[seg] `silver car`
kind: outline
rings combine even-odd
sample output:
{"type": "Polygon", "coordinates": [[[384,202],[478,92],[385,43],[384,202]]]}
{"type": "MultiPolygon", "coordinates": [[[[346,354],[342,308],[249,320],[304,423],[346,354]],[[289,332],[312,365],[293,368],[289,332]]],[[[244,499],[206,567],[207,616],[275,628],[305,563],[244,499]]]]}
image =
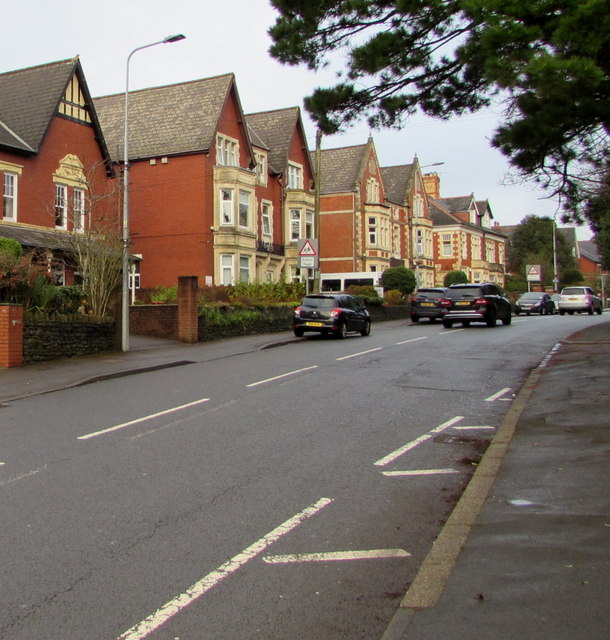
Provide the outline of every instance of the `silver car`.
{"type": "Polygon", "coordinates": [[[558,303],[560,315],[586,312],[591,315],[595,312],[602,314],[602,301],[589,286],[572,286],[570,287],[565,287],[561,292],[558,303]]]}

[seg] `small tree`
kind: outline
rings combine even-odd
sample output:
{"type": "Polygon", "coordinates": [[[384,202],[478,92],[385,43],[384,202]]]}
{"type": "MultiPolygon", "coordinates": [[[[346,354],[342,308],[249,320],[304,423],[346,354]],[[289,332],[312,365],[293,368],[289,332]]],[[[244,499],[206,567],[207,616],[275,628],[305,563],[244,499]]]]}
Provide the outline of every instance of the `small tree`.
{"type": "Polygon", "coordinates": [[[447,273],[444,278],[444,286],[447,287],[453,284],[462,284],[470,282],[467,275],[464,271],[458,270],[454,270],[447,273]]]}
{"type": "Polygon", "coordinates": [[[416,280],[414,273],[405,267],[390,267],[383,272],[382,274],[380,283],[384,290],[397,290],[407,296],[415,290],[416,280]]]}

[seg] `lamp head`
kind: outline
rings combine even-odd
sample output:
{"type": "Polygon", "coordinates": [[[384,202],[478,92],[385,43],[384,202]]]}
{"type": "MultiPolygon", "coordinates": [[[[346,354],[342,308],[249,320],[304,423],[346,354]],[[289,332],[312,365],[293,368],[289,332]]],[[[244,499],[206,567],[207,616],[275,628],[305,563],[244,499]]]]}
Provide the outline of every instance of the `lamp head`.
{"type": "Polygon", "coordinates": [[[163,43],[171,43],[179,41],[185,39],[186,35],[185,37],[183,34],[174,34],[176,35],[171,35],[166,37],[163,39],[163,43]]]}

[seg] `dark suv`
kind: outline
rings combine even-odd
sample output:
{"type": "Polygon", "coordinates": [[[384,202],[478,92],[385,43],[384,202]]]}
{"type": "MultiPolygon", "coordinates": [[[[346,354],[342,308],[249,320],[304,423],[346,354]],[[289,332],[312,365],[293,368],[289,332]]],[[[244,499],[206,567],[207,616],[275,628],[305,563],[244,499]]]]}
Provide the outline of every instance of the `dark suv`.
{"type": "Polygon", "coordinates": [[[498,286],[492,283],[482,283],[478,284],[455,284],[447,288],[444,299],[440,301],[443,314],[442,320],[444,328],[451,328],[454,322],[459,322],[466,327],[472,322],[483,322],[489,327],[494,327],[499,318],[504,325],[509,325],[511,321],[511,303],[503,294],[498,286]]]}
{"type": "Polygon", "coordinates": [[[411,299],[411,322],[418,322],[420,318],[429,318],[430,322],[434,322],[436,319],[440,319],[442,315],[440,304],[440,300],[444,297],[445,292],[445,288],[419,288],[413,295],[411,299]]]}
{"type": "Polygon", "coordinates": [[[295,336],[302,337],[306,331],[318,332],[324,335],[332,334],[339,338],[344,338],[349,331],[359,331],[363,337],[370,335],[371,319],[367,310],[357,299],[350,295],[338,293],[339,294],[312,294],[304,297],[300,306],[295,309],[293,328],[295,336]]]}

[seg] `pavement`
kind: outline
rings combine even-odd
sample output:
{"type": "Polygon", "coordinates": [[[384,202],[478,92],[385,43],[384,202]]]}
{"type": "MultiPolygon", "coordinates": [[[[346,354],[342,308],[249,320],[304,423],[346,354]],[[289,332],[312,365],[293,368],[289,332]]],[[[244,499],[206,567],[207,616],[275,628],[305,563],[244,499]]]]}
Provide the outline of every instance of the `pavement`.
{"type": "MultiPolygon", "coordinates": [[[[527,378],[463,494],[426,557],[381,640],[429,640],[474,638],[478,640],[607,639],[610,635],[610,384],[610,321],[579,331],[560,343],[527,378]]],[[[0,369],[0,403],[125,375],[217,359],[283,344],[293,338],[287,334],[266,334],[188,345],[168,340],[131,335],[129,351],[0,369]]]]}

